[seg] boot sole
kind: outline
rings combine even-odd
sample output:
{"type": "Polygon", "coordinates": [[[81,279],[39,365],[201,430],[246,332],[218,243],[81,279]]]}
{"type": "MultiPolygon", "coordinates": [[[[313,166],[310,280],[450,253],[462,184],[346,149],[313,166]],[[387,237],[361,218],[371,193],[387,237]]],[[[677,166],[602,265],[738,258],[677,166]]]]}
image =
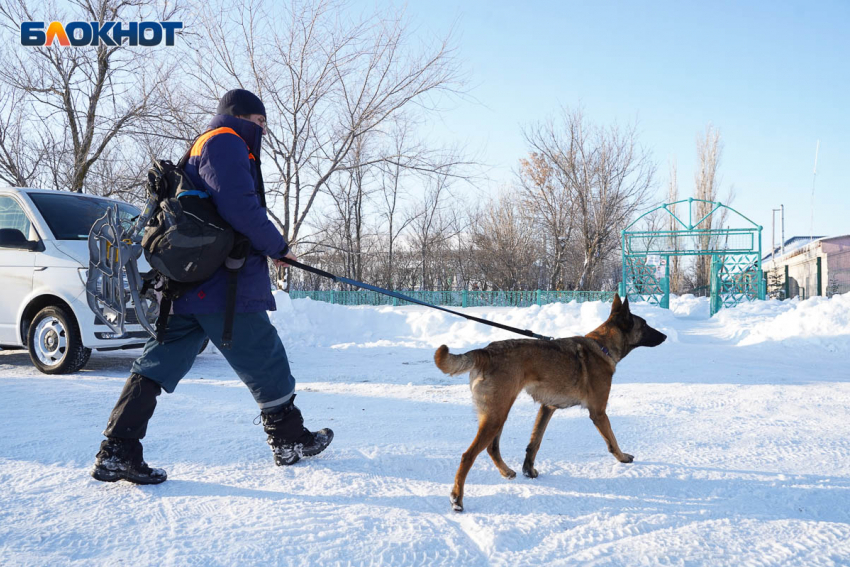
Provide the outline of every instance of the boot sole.
{"type": "Polygon", "coordinates": [[[95,467],[91,472],[91,476],[95,479],[99,481],[112,483],[121,480],[125,480],[134,484],[141,485],[152,485],[159,484],[167,480],[167,476],[160,479],[135,477],[135,476],[116,471],[95,467]]]}
{"type": "Polygon", "coordinates": [[[287,462],[275,457],[275,464],[278,466],[290,466],[295,464],[300,461],[304,457],[310,457],[315,456],[323,452],[331,443],[334,437],[333,432],[330,432],[327,443],[319,449],[311,451],[302,451],[291,461],[287,462]]]}
{"type": "Polygon", "coordinates": [[[105,469],[94,468],[91,473],[91,476],[95,479],[99,481],[106,482],[115,482],[121,479],[120,475],[113,471],[109,471],[105,469]]]}
{"type": "Polygon", "coordinates": [[[275,464],[278,466],[290,466],[295,464],[300,461],[300,457],[296,456],[293,460],[289,461],[285,461],[276,457],[275,458],[275,464]]]}

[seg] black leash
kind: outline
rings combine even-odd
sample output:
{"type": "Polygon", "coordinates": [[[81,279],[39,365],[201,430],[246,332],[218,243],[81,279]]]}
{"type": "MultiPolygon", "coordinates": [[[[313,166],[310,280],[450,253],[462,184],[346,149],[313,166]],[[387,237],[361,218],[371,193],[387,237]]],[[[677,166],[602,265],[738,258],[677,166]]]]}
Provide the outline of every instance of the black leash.
{"type": "Polygon", "coordinates": [[[442,307],[430,304],[426,302],[392,291],[347,278],[334,275],[328,272],[306,265],[283,257],[282,261],[292,266],[306,271],[332,280],[339,283],[344,283],[392,297],[459,316],[476,322],[495,327],[529,337],[544,340],[553,340],[553,337],[536,334],[529,330],[524,330],[465,314],[442,307]]]}

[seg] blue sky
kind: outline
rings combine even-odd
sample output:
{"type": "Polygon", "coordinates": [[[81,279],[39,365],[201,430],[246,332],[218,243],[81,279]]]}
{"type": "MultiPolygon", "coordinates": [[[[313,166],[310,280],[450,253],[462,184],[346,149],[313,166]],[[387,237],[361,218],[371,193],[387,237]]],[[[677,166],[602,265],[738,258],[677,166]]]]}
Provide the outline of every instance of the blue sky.
{"type": "Polygon", "coordinates": [[[815,233],[842,234],[850,232],[850,2],[580,2],[576,1],[519,3],[473,0],[460,3],[438,0],[410,0],[406,7],[418,34],[442,34],[455,25],[460,56],[470,73],[473,100],[456,101],[434,131],[447,140],[463,141],[492,166],[493,191],[511,176],[518,159],[526,153],[520,127],[553,114],[560,106],[582,105],[589,119],[599,123],[638,121],[641,142],[651,150],[659,166],[659,203],[667,177],[667,161],[674,156],[678,162],[680,197],[690,197],[696,160],[695,138],[710,121],[721,131],[725,147],[721,166],[722,196],[734,184],[736,197],[731,205],[765,227],[764,246],[770,246],[771,209],[786,204],[786,236],[809,233],[812,174],[816,141],[821,139],[815,198],[815,233]]]}

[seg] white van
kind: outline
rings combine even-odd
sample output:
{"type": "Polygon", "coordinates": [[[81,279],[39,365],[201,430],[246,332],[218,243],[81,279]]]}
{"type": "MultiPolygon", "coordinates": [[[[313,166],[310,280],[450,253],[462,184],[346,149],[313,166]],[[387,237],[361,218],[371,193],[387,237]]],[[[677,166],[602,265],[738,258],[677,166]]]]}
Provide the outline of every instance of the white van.
{"type": "MultiPolygon", "coordinates": [[[[137,322],[133,308],[128,309],[128,324],[124,334],[116,335],[104,324],[97,320],[88,306],[85,294],[85,284],[89,259],[87,240],[91,226],[111,205],[118,203],[120,220],[129,221],[139,214],[139,210],[128,204],[104,198],[68,192],[20,188],[0,188],[0,319],[0,349],[27,349],[35,366],[44,373],[59,374],[75,372],[85,365],[93,349],[106,350],[141,347],[149,336],[137,322]]],[[[141,257],[139,269],[149,269],[141,257]]]]}

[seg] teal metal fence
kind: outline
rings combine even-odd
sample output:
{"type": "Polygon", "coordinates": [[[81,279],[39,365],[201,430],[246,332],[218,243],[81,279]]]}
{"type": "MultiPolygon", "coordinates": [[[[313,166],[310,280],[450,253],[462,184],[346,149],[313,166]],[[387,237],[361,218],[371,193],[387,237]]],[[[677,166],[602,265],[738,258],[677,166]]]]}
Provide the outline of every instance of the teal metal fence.
{"type": "MultiPolygon", "coordinates": [[[[399,292],[421,301],[441,306],[468,307],[497,306],[524,307],[543,304],[594,301],[613,301],[614,291],[547,291],[543,290],[529,291],[415,291],[399,290],[399,292]]],[[[319,291],[293,290],[288,293],[293,300],[306,298],[341,305],[357,306],[366,305],[390,305],[397,306],[412,305],[412,303],[367,290],[353,291],[319,291]]]]}

